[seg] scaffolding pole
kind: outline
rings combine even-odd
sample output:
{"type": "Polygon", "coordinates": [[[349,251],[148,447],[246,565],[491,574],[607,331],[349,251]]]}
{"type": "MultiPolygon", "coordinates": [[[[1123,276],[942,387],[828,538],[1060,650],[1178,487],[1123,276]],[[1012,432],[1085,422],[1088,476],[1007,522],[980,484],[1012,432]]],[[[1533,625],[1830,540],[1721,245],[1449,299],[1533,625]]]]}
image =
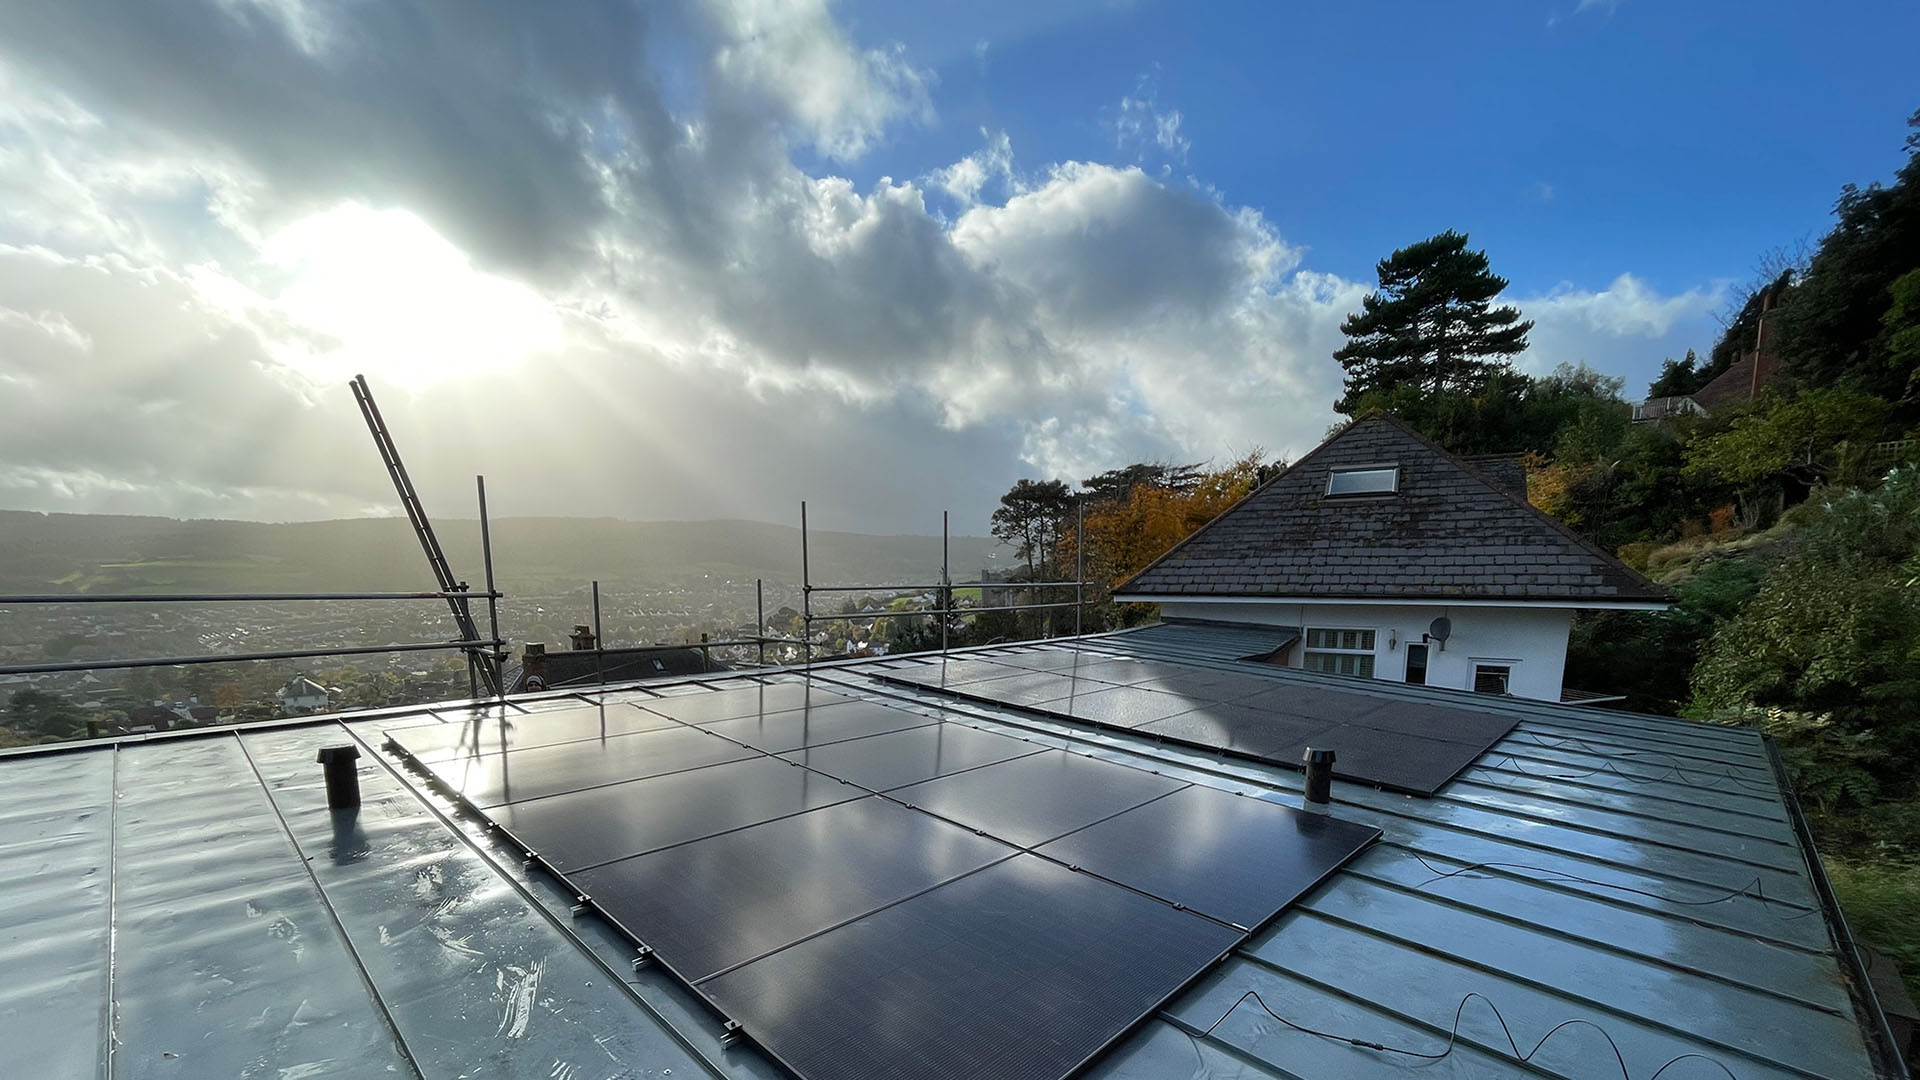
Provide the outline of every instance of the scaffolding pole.
{"type": "MultiPolygon", "coordinates": [[[[490,521],[484,475],[477,475],[476,479],[484,571],[487,594],[490,634],[496,643],[500,641],[498,602],[499,596],[496,585],[490,535],[490,521]]],[[[507,657],[504,646],[496,644],[493,658],[496,671],[503,671],[507,657]]],[[[504,675],[496,684],[496,694],[504,692],[504,675]]]]}
{"type": "Polygon", "coordinates": [[[490,696],[501,693],[499,666],[490,655],[479,654],[480,634],[472,616],[466,584],[456,580],[399,454],[364,375],[356,375],[350,385],[376,447],[394,485],[403,509],[412,525],[442,593],[463,594],[447,600],[461,638],[474,643],[467,653],[471,680],[476,690],[479,679],[484,679],[490,696]]]}
{"type": "MultiPolygon", "coordinates": [[[[460,640],[440,643],[414,643],[374,646],[339,647],[130,660],[104,660],[0,666],[0,677],[81,671],[183,666],[222,663],[298,659],[440,650],[469,650],[477,643],[460,640]]],[[[476,644],[499,644],[482,641],[476,644]]]]}
{"type": "Polygon", "coordinates": [[[811,594],[807,510],[807,503],[802,499],[801,506],[801,525],[803,588],[803,624],[802,628],[803,648],[803,665],[810,670],[812,662],[811,633],[812,618],[811,603],[811,594]]]}
{"type": "Polygon", "coordinates": [[[1076,542],[1076,588],[1075,639],[1079,639],[1083,634],[1085,564],[1084,553],[1084,501],[1077,501],[1076,542]]]}
{"type": "Polygon", "coordinates": [[[953,604],[949,563],[949,511],[942,510],[942,554],[941,575],[942,585],[940,606],[942,613],[940,617],[941,627],[941,652],[943,656],[949,651],[949,631],[951,619],[950,610],[953,604]]]}

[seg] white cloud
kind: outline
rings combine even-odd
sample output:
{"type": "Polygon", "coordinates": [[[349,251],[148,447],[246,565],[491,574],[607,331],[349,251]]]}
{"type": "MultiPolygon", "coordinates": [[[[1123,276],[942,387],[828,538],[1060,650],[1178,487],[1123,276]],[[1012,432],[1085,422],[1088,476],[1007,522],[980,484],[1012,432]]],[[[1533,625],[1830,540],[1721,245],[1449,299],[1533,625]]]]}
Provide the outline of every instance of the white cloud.
{"type": "Polygon", "coordinates": [[[986,143],[981,150],[933,173],[931,180],[963,208],[971,206],[978,201],[988,182],[997,179],[1010,190],[1013,186],[1011,142],[1006,132],[990,132],[983,128],[981,133],[986,143]]]}
{"type": "Polygon", "coordinates": [[[823,0],[714,0],[705,7],[723,43],[714,54],[714,66],[727,93],[753,98],[756,106],[785,111],[819,151],[841,160],[861,156],[889,123],[904,116],[930,116],[927,88],[930,75],[914,69],[899,49],[857,49],[833,20],[823,0]]]}
{"type": "MultiPolygon", "coordinates": [[[[230,0],[220,9],[77,0],[23,9],[0,46],[0,191],[0,253],[1,500],[33,506],[262,516],[358,513],[388,496],[338,379],[354,367],[403,392],[382,402],[424,489],[470,491],[472,472],[487,471],[503,511],[778,518],[805,491],[839,505],[856,528],[922,528],[946,504],[977,520],[1019,473],[1079,478],[1133,459],[1225,457],[1256,445],[1296,454],[1320,440],[1339,389],[1338,326],[1367,288],[1311,269],[1259,211],[1133,166],[1069,160],[1017,171],[1007,134],[922,179],[856,183],[803,160],[870,153],[890,130],[925,117],[929,82],[900,51],[858,46],[820,2],[568,5],[566,16],[516,3],[314,8],[288,0],[230,0]]],[[[1664,297],[1626,276],[1596,294],[1569,288],[1523,303],[1555,350],[1631,340],[1686,320],[1699,297],[1664,297]]],[[[1185,158],[1184,119],[1141,88],[1119,110],[1141,152],[1185,158]]]]}
{"type": "Polygon", "coordinates": [[[1148,77],[1142,79],[1136,94],[1122,97],[1114,124],[1116,146],[1143,156],[1150,148],[1155,148],[1174,161],[1184,164],[1191,146],[1190,140],[1181,133],[1183,117],[1178,109],[1169,108],[1163,111],[1159,106],[1152,80],[1148,77]]]}

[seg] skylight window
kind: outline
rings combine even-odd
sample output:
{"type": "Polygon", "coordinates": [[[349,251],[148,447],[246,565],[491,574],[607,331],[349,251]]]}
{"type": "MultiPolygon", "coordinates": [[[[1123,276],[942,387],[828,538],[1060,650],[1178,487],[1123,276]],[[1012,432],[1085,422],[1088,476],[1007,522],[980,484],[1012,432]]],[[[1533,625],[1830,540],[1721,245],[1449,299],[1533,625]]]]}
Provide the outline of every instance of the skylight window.
{"type": "Polygon", "coordinates": [[[1398,465],[1379,465],[1335,470],[1330,473],[1327,490],[1329,496],[1393,493],[1398,490],[1398,465]]]}

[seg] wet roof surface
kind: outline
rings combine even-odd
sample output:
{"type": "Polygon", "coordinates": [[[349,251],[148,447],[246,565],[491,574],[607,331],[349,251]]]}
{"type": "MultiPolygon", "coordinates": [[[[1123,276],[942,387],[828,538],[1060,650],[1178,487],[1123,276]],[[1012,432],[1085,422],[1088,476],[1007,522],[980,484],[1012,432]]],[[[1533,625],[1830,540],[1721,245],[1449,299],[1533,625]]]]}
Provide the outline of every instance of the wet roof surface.
{"type": "MultiPolygon", "coordinates": [[[[597,918],[574,912],[574,897],[381,751],[383,731],[472,715],[455,706],[394,716],[346,716],[0,757],[0,1077],[532,1076],[557,1080],[652,1076],[773,1077],[785,1075],[744,1040],[723,1044],[719,1018],[597,918]],[[364,804],[356,818],[327,811],[317,750],[357,742],[364,804]]],[[[1609,1037],[1635,1080],[1684,1054],[1663,1079],[1875,1076],[1862,1025],[1764,744],[1751,732],[1553,704],[1507,701],[1519,724],[1433,798],[1410,798],[1336,780],[1333,814],[1379,827],[1384,837],[1089,1067],[1095,1078],[1433,1076],[1619,1076],[1609,1037]],[[1294,1025],[1422,1053],[1452,1052],[1430,1061],[1303,1033],[1263,1012],[1262,1003],[1294,1025]]],[[[815,669],[815,686],[1162,771],[1166,775],[1297,806],[1300,773],[879,682],[874,673],[925,662],[908,658],[815,669]]],[[[1323,684],[1324,676],[1235,663],[1265,642],[1261,633],[1214,626],[1170,626],[1082,640],[1082,650],[1263,672],[1278,682],[1323,684]]],[[[621,704],[744,684],[737,676],[605,693],[621,704]]],[[[1382,698],[1444,703],[1447,692],[1366,682],[1382,698]]],[[[532,711],[582,703],[576,696],[511,704],[532,711]]],[[[1058,645],[995,647],[983,656],[1063,649],[1058,645]]]]}

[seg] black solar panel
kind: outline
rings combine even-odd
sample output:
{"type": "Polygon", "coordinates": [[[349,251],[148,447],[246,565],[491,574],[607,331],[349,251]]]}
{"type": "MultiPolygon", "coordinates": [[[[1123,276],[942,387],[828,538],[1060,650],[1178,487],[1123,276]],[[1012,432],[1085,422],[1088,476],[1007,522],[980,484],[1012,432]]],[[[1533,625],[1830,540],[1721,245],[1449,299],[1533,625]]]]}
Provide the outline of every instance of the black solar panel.
{"type": "Polygon", "coordinates": [[[490,813],[521,844],[561,872],[592,866],[867,795],[861,788],[775,758],[757,757],[672,774],[502,805],[490,813]]]}
{"type": "Polygon", "coordinates": [[[702,724],[739,717],[807,708],[820,708],[856,700],[803,683],[779,683],[764,686],[663,698],[634,703],[655,713],[693,724],[702,724]]]}
{"type": "Polygon", "coordinates": [[[1015,849],[875,796],[868,797],[617,862],[576,875],[572,879],[603,913],[631,936],[653,948],[670,968],[690,982],[699,980],[1014,854],[1015,849]]]}
{"type": "MultiPolygon", "coordinates": [[[[759,752],[703,730],[683,727],[497,753],[462,756],[428,764],[439,780],[474,806],[486,807],[758,756],[759,752]]],[[[391,740],[409,753],[422,729],[409,729],[392,734],[391,740]]]]}
{"type": "Polygon", "coordinates": [[[1039,844],[1182,787],[1184,783],[1137,769],[1057,750],[1051,750],[894,790],[891,797],[1024,847],[1039,844]]]}
{"type": "Polygon", "coordinates": [[[874,791],[884,791],[1042,751],[1044,747],[1023,740],[943,722],[935,726],[885,734],[786,753],[782,758],[874,791]]]}
{"type": "Polygon", "coordinates": [[[703,983],[701,989],[773,1055],[807,1080],[963,1080],[1055,1080],[1087,1061],[1218,959],[1242,937],[1233,929],[1029,855],[1019,855],[703,983]]]}
{"type": "Polygon", "coordinates": [[[754,716],[746,716],[704,724],[705,730],[745,744],[768,753],[778,753],[868,736],[937,724],[934,718],[869,702],[850,701],[842,704],[754,716]]]}
{"type": "Polygon", "coordinates": [[[954,695],[1250,757],[1297,768],[1308,745],[1336,751],[1335,776],[1403,792],[1431,795],[1512,728],[1516,718],[1466,707],[1400,700],[1336,685],[1316,685],[1257,673],[1060,650],[1051,659],[1035,649],[887,672],[883,678],[938,689],[954,695]]]}
{"type": "Polygon", "coordinates": [[[1046,703],[1048,711],[1062,712],[1077,718],[1114,726],[1130,728],[1190,711],[1197,703],[1182,696],[1133,687],[1103,687],[1099,689],[1046,703]]]}
{"type": "MultiPolygon", "coordinates": [[[[550,714],[391,730],[389,742],[552,867],[602,915],[640,943],[804,1077],[998,1078],[1052,1080],[1078,1067],[1266,920],[1377,834],[1370,828],[1328,821],[1118,764],[900,709],[789,685],[646,701],[647,709],[567,703],[550,714]],[[618,724],[657,725],[651,730],[612,734],[618,724]]],[[[1180,695],[1083,681],[1102,716],[1152,715],[1180,695]]]]}
{"type": "Polygon", "coordinates": [[[600,738],[610,736],[681,727],[679,722],[623,704],[593,705],[576,703],[569,708],[475,719],[410,732],[403,745],[417,760],[434,761],[461,756],[600,738]]]}
{"type": "Polygon", "coordinates": [[[1241,927],[1257,929],[1378,836],[1380,830],[1355,822],[1297,811],[1264,800],[1203,786],[1190,786],[1039,847],[1037,853],[1241,927]]]}

